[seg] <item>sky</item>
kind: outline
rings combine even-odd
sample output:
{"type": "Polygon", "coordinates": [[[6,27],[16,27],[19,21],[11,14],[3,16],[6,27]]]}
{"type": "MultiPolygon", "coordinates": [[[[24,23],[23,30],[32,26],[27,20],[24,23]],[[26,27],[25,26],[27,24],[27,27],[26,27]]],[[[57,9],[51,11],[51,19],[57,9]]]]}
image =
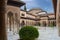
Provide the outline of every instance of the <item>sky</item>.
{"type": "MultiPolygon", "coordinates": [[[[24,1],[26,4],[27,10],[29,10],[35,8],[39,8],[43,10],[48,12],[49,13],[54,13],[53,4],[52,5],[52,0],[21,0],[24,1]]],[[[23,10],[23,7],[22,8],[23,10]]]]}

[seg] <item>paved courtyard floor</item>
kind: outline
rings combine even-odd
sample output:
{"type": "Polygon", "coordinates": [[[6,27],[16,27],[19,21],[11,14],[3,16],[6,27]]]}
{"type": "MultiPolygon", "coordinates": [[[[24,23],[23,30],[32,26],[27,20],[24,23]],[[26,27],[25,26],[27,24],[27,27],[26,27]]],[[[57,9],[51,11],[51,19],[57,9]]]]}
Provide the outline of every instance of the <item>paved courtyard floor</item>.
{"type": "MultiPolygon", "coordinates": [[[[57,27],[51,28],[53,27],[38,27],[39,34],[39,38],[36,39],[39,40],[60,40],[60,37],[58,35],[58,31],[57,27]]],[[[15,34],[14,35],[12,31],[8,31],[7,34],[8,40],[18,40],[19,39],[19,35],[17,33],[15,34]]]]}

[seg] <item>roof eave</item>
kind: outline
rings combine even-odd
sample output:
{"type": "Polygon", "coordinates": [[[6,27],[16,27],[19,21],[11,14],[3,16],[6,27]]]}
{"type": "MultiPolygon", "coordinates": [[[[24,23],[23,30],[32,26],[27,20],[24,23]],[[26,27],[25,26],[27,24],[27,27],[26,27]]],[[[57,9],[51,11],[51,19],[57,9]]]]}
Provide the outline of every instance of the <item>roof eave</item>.
{"type": "Polygon", "coordinates": [[[24,5],[25,5],[25,3],[21,1],[8,1],[8,3],[6,4],[10,5],[20,7],[24,5]]]}

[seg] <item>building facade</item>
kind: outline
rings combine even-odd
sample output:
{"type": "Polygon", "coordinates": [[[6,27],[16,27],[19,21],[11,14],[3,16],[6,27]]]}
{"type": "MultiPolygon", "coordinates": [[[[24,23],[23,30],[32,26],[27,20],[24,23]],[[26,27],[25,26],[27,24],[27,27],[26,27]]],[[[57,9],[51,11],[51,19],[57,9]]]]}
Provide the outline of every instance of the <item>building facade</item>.
{"type": "Polygon", "coordinates": [[[55,14],[53,13],[48,13],[40,9],[35,9],[37,8],[33,9],[29,11],[25,12],[27,11],[21,10],[20,11],[20,22],[21,26],[22,24],[26,25],[35,26],[45,26],[43,27],[48,26],[56,26],[55,22],[56,24],[55,14]],[[40,13],[42,14],[37,14],[40,13]],[[46,13],[43,13],[44,12],[46,13]]]}
{"type": "Polygon", "coordinates": [[[48,14],[49,16],[49,25],[57,26],[56,25],[56,23],[55,14],[51,13],[53,14],[48,14]]]}
{"type": "Polygon", "coordinates": [[[7,29],[10,29],[10,31],[14,29],[17,30],[18,30],[20,23],[19,19],[20,21],[20,13],[19,15],[20,11],[20,7],[24,5],[25,5],[25,3],[21,1],[17,0],[8,0],[6,10],[7,11],[5,15],[6,22],[5,20],[6,25],[5,23],[7,29]]]}
{"type": "Polygon", "coordinates": [[[27,25],[33,26],[31,25],[35,25],[36,18],[35,20],[36,16],[31,14],[30,14],[23,10],[20,10],[20,22],[21,26],[24,25],[28,26],[27,25]]]}

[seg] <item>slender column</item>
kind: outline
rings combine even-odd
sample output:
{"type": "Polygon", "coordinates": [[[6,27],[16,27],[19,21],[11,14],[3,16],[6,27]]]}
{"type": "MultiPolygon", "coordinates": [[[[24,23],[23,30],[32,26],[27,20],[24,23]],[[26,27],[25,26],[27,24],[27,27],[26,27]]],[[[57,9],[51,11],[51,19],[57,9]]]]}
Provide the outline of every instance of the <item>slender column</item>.
{"type": "Polygon", "coordinates": [[[11,30],[11,18],[9,18],[9,22],[10,32],[11,30]]]}
{"type": "Polygon", "coordinates": [[[14,28],[16,25],[15,24],[15,20],[14,19],[15,15],[14,14],[12,20],[13,18],[12,22],[13,20],[13,34],[16,34],[14,32],[14,28]]]}
{"type": "Polygon", "coordinates": [[[0,0],[0,40],[7,40],[6,33],[5,21],[5,17],[6,9],[5,11],[6,8],[7,0],[0,0]]]}
{"type": "Polygon", "coordinates": [[[56,18],[56,22],[59,32],[59,37],[60,35],[60,9],[59,11],[60,7],[59,8],[60,4],[60,0],[57,0],[57,7],[56,18]]]}

